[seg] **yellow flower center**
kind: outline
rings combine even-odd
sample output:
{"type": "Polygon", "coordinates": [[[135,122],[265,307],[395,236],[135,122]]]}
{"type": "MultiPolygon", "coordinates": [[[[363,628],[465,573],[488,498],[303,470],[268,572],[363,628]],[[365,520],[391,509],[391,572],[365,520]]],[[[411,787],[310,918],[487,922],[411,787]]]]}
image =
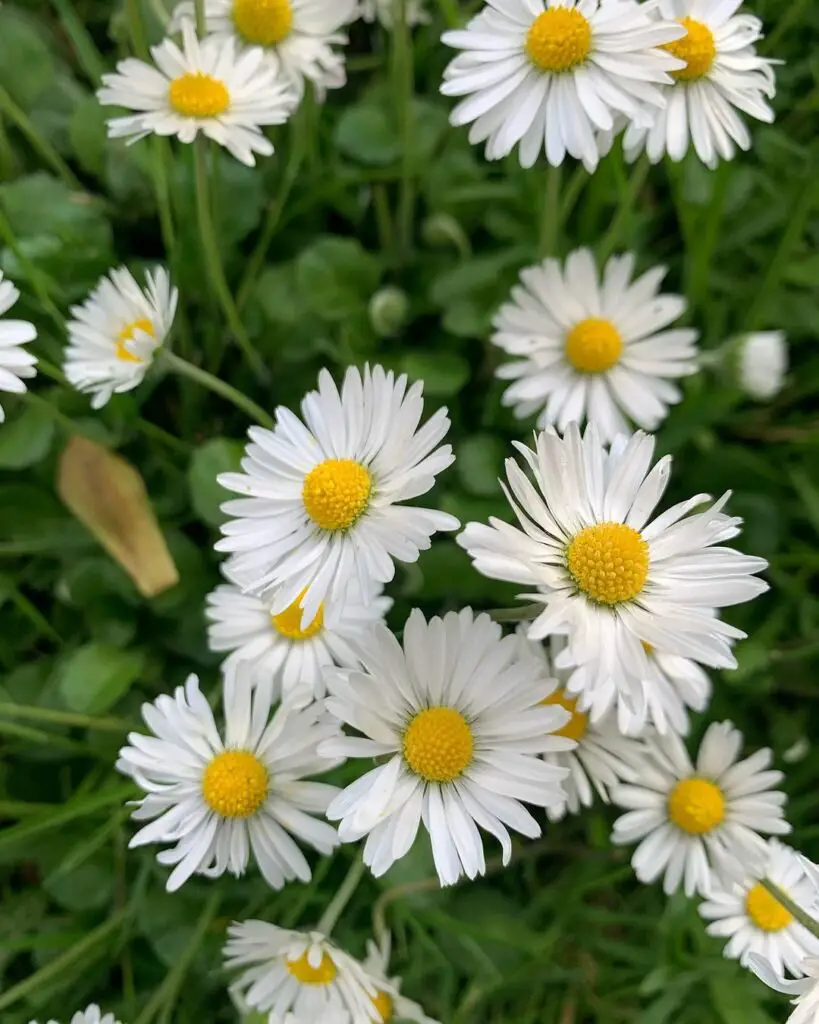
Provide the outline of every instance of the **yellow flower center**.
{"type": "Polygon", "coordinates": [[[323,629],[323,605],[321,605],[315,617],[305,628],[301,628],[301,622],[302,614],[301,603],[307,590],[301,592],[297,599],[283,611],[275,615],[270,615],[272,627],[280,634],[290,640],[299,641],[310,639],[323,629]]]}
{"type": "Polygon", "coordinates": [[[133,339],[137,330],[147,333],[153,338],[155,337],[152,322],[146,318],[140,318],[124,326],[116,338],[115,344],[117,357],[122,361],[139,363],[143,361],[140,357],[132,353],[125,347],[125,343],[133,339]]]}
{"type": "Polygon", "coordinates": [[[554,733],[554,735],[580,741],[586,732],[588,724],[588,714],[576,710],[577,699],[567,695],[564,689],[558,688],[555,692],[540,702],[543,705],[559,705],[569,712],[572,716],[569,722],[559,730],[554,733]]]}
{"type": "Polygon", "coordinates": [[[687,30],[687,34],[679,39],[664,45],[664,49],[676,57],[686,62],[686,67],[670,73],[679,81],[694,81],[703,77],[711,70],[716,56],[716,46],[712,30],[704,23],[687,16],[679,20],[681,25],[687,30]]]}
{"type": "Polygon", "coordinates": [[[604,522],[582,529],[571,541],[567,550],[567,568],[576,585],[590,600],[607,605],[614,605],[632,600],[641,592],[646,581],[649,567],[649,549],[639,532],[624,524],[615,522],[604,522]]]}
{"type": "Polygon", "coordinates": [[[721,823],[725,816],[725,801],[723,793],[715,783],[705,779],[694,777],[677,782],[668,799],[668,811],[670,819],[678,828],[692,835],[701,835],[710,831],[721,823]]]}
{"type": "Polygon", "coordinates": [[[405,759],[413,772],[428,782],[450,782],[459,777],[471,762],[474,749],[474,739],[471,728],[462,714],[454,708],[438,706],[423,710],[412,719],[403,737],[403,751],[405,759]]]}
{"type": "Polygon", "coordinates": [[[565,354],[567,359],[576,370],[583,373],[603,373],[617,364],[622,354],[623,344],[620,334],[610,321],[598,318],[589,318],[580,322],[568,333],[565,343],[565,354]]]}
{"type": "Polygon", "coordinates": [[[765,889],[761,883],[757,883],[749,891],[746,897],[745,904],[747,915],[757,928],[766,932],[778,932],[787,927],[793,920],[791,913],[787,910],[765,889]]]}
{"type": "Polygon", "coordinates": [[[351,459],[329,459],[314,467],[304,480],[302,496],[305,509],[309,517],[321,528],[330,531],[346,530],[355,524],[368,505],[372,489],[372,477],[365,467],[351,459]]]}
{"type": "Polygon", "coordinates": [[[577,9],[554,7],[539,14],[528,31],[524,48],[529,60],[542,72],[565,72],[582,63],[592,49],[592,34],[589,22],[577,9]]]}
{"type": "Polygon", "coordinates": [[[281,42],[290,34],[293,23],[293,12],[290,0],[233,0],[233,20],[239,34],[249,43],[264,46],[272,46],[281,42]]]}
{"type": "Polygon", "coordinates": [[[202,782],[203,797],[210,808],[222,817],[231,818],[246,818],[257,812],[266,799],[269,783],[268,771],[256,756],[249,751],[231,750],[216,755],[206,767],[202,782]]]}
{"type": "Polygon", "coordinates": [[[334,981],[337,975],[337,969],[332,959],[327,953],[323,953],[321,961],[317,967],[313,967],[308,961],[308,955],[306,951],[298,960],[288,960],[285,965],[289,973],[303,985],[320,986],[328,985],[334,981]]]}
{"type": "Polygon", "coordinates": [[[379,991],[372,1000],[373,1006],[376,1011],[379,1015],[382,1024],[386,1024],[393,1019],[394,1012],[393,1001],[391,996],[386,991],[379,991]]]}
{"type": "Polygon", "coordinates": [[[171,82],[169,90],[169,102],[174,111],[181,115],[196,118],[206,118],[215,117],[225,112],[229,108],[230,97],[227,89],[223,82],[203,72],[186,72],[171,82]]]}

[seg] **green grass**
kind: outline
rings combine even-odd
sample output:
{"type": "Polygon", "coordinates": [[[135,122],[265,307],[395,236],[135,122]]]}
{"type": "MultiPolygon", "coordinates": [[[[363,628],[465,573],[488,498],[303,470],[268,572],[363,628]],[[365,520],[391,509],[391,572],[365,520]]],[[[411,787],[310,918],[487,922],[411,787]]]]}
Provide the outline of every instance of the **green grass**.
{"type": "MultiPolygon", "coordinates": [[[[425,379],[429,401],[450,406],[458,461],[435,490],[437,504],[467,520],[505,513],[497,477],[512,440],[526,431],[501,407],[487,335],[490,317],[522,266],[546,251],[636,249],[641,267],[667,262],[671,287],[686,292],[706,349],[747,328],[783,328],[793,344],[788,388],[769,405],[748,404],[727,379],[700,375],[659,433],[659,448],[676,457],[670,499],[733,487],[733,510],[746,518],[742,549],[770,558],[771,593],[729,615],[750,637],[737,648],[740,670],[717,676],[708,722],[730,716],[747,734],[749,747],[771,745],[779,758],[799,737],[815,735],[819,620],[819,354],[815,342],[819,319],[819,140],[819,6],[803,1],[754,0],[747,6],[767,22],[767,54],[782,57],[775,126],[754,126],[754,151],[712,174],[694,162],[651,169],[641,184],[615,153],[591,179],[567,165],[560,176],[506,162],[490,166],[447,121],[449,105],[436,91],[447,56],[438,39],[443,25],[461,17],[455,0],[433,2],[435,22],[395,49],[377,28],[353,27],[348,86],[320,107],[306,101],[290,125],[276,131],[277,154],[252,172],[219,153],[210,170],[221,259],[250,341],[270,373],[261,383],[235,344],[207,280],[197,220],[192,147],[108,144],[93,90],[100,71],[159,33],[154,2],[17,0],[0,11],[0,265],[24,292],[16,313],[37,322],[41,370],[28,399],[2,398],[9,415],[0,437],[0,1022],[60,1019],[95,999],[130,1024],[233,1021],[218,954],[227,920],[255,915],[288,925],[314,923],[344,877],[354,849],[317,864],[313,882],[273,894],[253,872],[241,880],[193,881],[170,897],[152,850],[130,852],[126,799],[134,790],[112,770],[117,752],[142,703],[198,671],[208,693],[218,685],[218,660],[206,650],[203,597],[219,578],[214,551],[220,495],[213,474],[235,461],[248,420],[240,410],[186,378],[157,374],[98,413],[59,379],[65,315],[112,264],[167,260],[184,299],[174,346],[270,411],[312,387],[319,369],[375,359],[425,379]],[[60,503],[54,489],[58,455],[73,433],[90,436],[121,452],[141,472],[180,573],[179,586],[148,601],[60,503]],[[407,317],[389,337],[376,331],[368,308],[372,294],[388,284],[406,293],[407,317]],[[78,687],[69,670],[92,643],[122,669],[78,687]],[[553,229],[541,214],[554,206],[562,219],[553,229]]],[[[374,913],[395,931],[395,962],[409,992],[446,1024],[768,1024],[785,1018],[788,1009],[707,939],[693,903],[635,883],[626,852],[607,843],[613,812],[600,806],[519,847],[511,867],[445,892],[432,883],[430,854],[420,846],[380,882],[365,878],[337,929],[338,939],[360,954],[374,913]]],[[[394,625],[416,604],[428,611],[512,604],[514,590],[477,576],[452,540],[444,540],[396,577],[394,625]]],[[[803,760],[786,767],[795,845],[819,858],[819,748],[811,746],[803,760]]]]}

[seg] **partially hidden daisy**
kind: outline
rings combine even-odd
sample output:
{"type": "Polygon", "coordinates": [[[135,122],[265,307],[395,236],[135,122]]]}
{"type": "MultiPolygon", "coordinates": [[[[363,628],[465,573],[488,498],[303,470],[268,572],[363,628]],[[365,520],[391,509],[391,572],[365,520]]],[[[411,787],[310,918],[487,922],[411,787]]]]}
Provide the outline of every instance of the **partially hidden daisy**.
{"type": "Polygon", "coordinates": [[[401,979],[388,974],[389,969],[391,941],[389,933],[385,933],[379,944],[369,939],[367,945],[367,956],[364,962],[364,968],[379,987],[374,1002],[381,1024],[386,1024],[396,1019],[402,1021],[411,1021],[417,1024],[439,1024],[439,1022],[427,1016],[421,1006],[400,993],[401,979]]]}
{"type": "MultiPolygon", "coordinates": [[[[113,1013],[105,1013],[104,1015],[97,1004],[91,1004],[83,1011],[78,1011],[73,1014],[70,1020],[69,1024],[121,1024],[115,1017],[113,1013]]],[[[57,1024],[59,1023],[51,1018],[46,1024],[57,1024]]],[[[30,1024],[37,1024],[37,1021],[31,1021],[30,1024]]]]}
{"type": "MultiPolygon", "coordinates": [[[[357,12],[357,0],[205,0],[205,13],[208,32],[221,41],[234,41],[241,48],[252,47],[263,53],[267,65],[293,86],[298,96],[303,93],[305,81],[311,82],[321,100],[327,89],[338,89],[346,83],[345,60],[341,48],[349,40],[342,27],[355,19],[357,12]]],[[[170,27],[172,31],[195,21],[194,3],[189,0],[184,0],[176,7],[170,27]]]]}
{"type": "MultiPolygon", "coordinates": [[[[37,337],[37,331],[33,324],[26,321],[10,319],[0,319],[0,391],[17,394],[23,393],[27,390],[24,381],[37,375],[34,367],[37,361],[35,356],[22,347],[37,337]]],[[[19,290],[0,272],[0,318],[11,309],[19,297],[19,290]]],[[[5,413],[0,402],[0,423],[5,421],[5,413]]]]}
{"type": "Polygon", "coordinates": [[[784,977],[762,954],[750,953],[747,958],[747,966],[761,981],[774,990],[783,994],[795,997],[792,1001],[795,1008],[784,1024],[819,1024],[819,956],[806,956],[800,964],[800,977],[795,980],[784,977]]]}
{"type": "Polygon", "coordinates": [[[100,104],[128,108],[136,113],[108,121],[108,136],[134,142],[150,134],[177,136],[182,143],[192,143],[199,132],[226,148],[236,159],[249,166],[255,165],[255,154],[271,155],[274,147],[261,131],[262,126],[281,124],[288,119],[298,99],[289,83],[265,59],[261,48],[248,48],[239,52],[233,39],[211,35],[199,41],[190,22],[184,22],[181,48],[169,37],[150,50],[154,65],[135,58],[128,58],[118,63],[116,73],[102,75],[102,85],[97,94],[100,104]]]}
{"type": "Polygon", "coordinates": [[[161,267],[145,272],[145,286],[140,286],[126,267],[113,269],[102,278],[83,304],[71,307],[72,320],[67,323],[68,340],[64,368],[67,380],[80,391],[92,395],[91,404],[95,410],[105,405],[113,394],[132,390],[141,383],[156,353],[164,342],[171,328],[177,307],[178,291],[171,284],[167,271],[161,267]]]}
{"type": "Polygon", "coordinates": [[[692,143],[700,160],[711,169],[720,161],[733,159],[737,149],[750,150],[752,139],[741,113],[770,124],[775,118],[769,102],[775,94],[774,61],[758,55],[754,45],[762,36],[762,23],[756,16],[739,12],[743,0],[661,0],[660,13],[663,18],[676,20],[685,30],[685,35],[666,45],[667,51],[685,63],[672,73],[674,84],[664,87],[666,103],[658,109],[654,123],[649,127],[632,122],[622,139],[626,156],[633,161],[643,150],[653,164],[659,162],[666,153],[674,161],[682,160],[692,143]]]}
{"type": "Polygon", "coordinates": [[[726,957],[744,961],[751,952],[764,956],[778,974],[787,971],[794,976],[803,976],[802,962],[807,955],[819,956],[819,939],[800,923],[782,903],[762,884],[762,879],[771,883],[808,914],[818,894],[816,887],[806,873],[798,853],[773,838],[768,842],[765,861],[759,872],[727,886],[715,878],[707,900],[699,905],[699,914],[709,922],[707,933],[718,938],[729,938],[723,952],[726,957]]]}
{"type": "MultiPolygon", "coordinates": [[[[389,30],[394,26],[400,0],[361,0],[359,7],[359,16],[366,22],[373,22],[378,20],[383,27],[389,30]]],[[[407,26],[413,26],[430,22],[430,16],[425,5],[425,0],[404,0],[404,14],[407,26]]]]}
{"type": "Polygon", "coordinates": [[[304,703],[325,695],[324,668],[329,665],[352,667],[359,663],[349,641],[359,637],[374,622],[382,621],[393,601],[381,595],[382,586],[371,582],[363,593],[357,579],[353,579],[342,599],[322,604],[314,619],[303,627],[299,598],[278,614],[271,614],[269,603],[242,591],[232,583],[221,584],[207,597],[208,638],[211,651],[231,651],[226,663],[246,662],[252,682],[270,676],[275,680],[275,694],[304,703]]]}
{"type": "Polygon", "coordinates": [[[328,806],[328,819],[340,820],[339,835],[346,842],[367,836],[363,859],[377,877],[410,850],[422,821],[429,833],[435,865],[442,885],[454,884],[463,874],[472,879],[486,870],[479,826],[493,834],[502,844],[504,864],[511,858],[511,842],[506,826],[531,838],[540,835],[541,827],[522,803],[548,808],[560,806],[565,797],[561,786],[568,769],[545,763],[538,755],[572,749],[574,742],[555,734],[568,723],[569,715],[562,707],[542,705],[543,683],[540,667],[533,658],[521,658],[515,636],[502,637],[500,625],[467,609],[428,621],[415,609],[404,626],[403,647],[386,627],[376,625],[358,646],[362,670],[327,669],[328,710],[361,735],[331,739],[320,750],[328,756],[385,759],[349,786],[328,806]]]}
{"type": "Polygon", "coordinates": [[[768,401],[777,395],[782,389],[788,369],[788,344],[784,331],[765,331],[743,335],[736,341],[739,385],[748,396],[758,401],[768,401]]]}
{"type": "Polygon", "coordinates": [[[767,747],[740,761],[743,736],[729,721],[710,725],[704,735],[694,764],[676,733],[647,739],[638,781],[611,788],[612,801],[628,811],[615,822],[611,840],[618,845],[639,842],[631,861],[639,881],[650,884],[662,876],[664,892],[671,894],[683,885],[686,895],[709,895],[713,871],[727,884],[762,866],[768,850],[762,835],[786,835],[791,827],[784,818],[785,795],[776,788],[784,777],[780,771],[769,769],[773,756],[767,747]]]}
{"type": "Polygon", "coordinates": [[[544,605],[527,632],[532,640],[557,632],[567,632],[566,662],[583,668],[568,679],[567,692],[579,698],[578,707],[599,719],[614,703],[624,703],[627,713],[645,721],[646,687],[650,685],[649,648],[720,668],[736,667],[730,643],[745,634],[714,616],[714,608],[742,603],[767,590],[767,584],[753,575],[768,565],[763,559],[743,555],[723,544],[739,534],[741,520],[722,513],[730,492],[701,512],[694,511],[712,500],[701,493],[650,519],[670,480],[671,457],[665,456],[651,469],[655,440],[642,432],[620,438],[607,450],[593,425],[582,436],[577,424],[568,424],[564,438],[548,430],[537,435],[535,450],[516,444],[534,483],[514,459],[506,460],[507,496],[520,527],[492,518],[489,525],[469,523],[458,539],[483,575],[535,587],[535,591],[521,596],[544,605]]]}
{"type": "Polygon", "coordinates": [[[228,939],[224,947],[225,966],[229,970],[242,970],[230,989],[251,1009],[269,1014],[269,1024],[284,1024],[291,1012],[294,1024],[331,1024],[379,1022],[378,1011],[374,1001],[378,993],[377,987],[360,964],[318,931],[305,932],[284,929],[257,919],[230,924],[228,928],[228,939]]]}
{"type": "Polygon", "coordinates": [[[252,427],[241,473],[226,473],[217,478],[224,488],[244,496],[222,506],[231,518],[224,526],[216,549],[232,553],[225,570],[242,589],[270,601],[271,614],[278,615],[298,600],[302,607],[301,629],[314,622],[323,601],[342,600],[355,575],[366,592],[369,580],[384,584],[394,578],[394,559],[413,563],[437,531],[457,529],[459,521],[445,512],[400,504],[425,494],[454,459],[450,444],[439,446],[450,426],[446,409],[440,409],[421,427],[423,384],[408,385],[407,377],[369,366],[362,372],[353,366],[347,370],[340,392],[327,370],[320,372],[318,390],[309,393],[302,402],[303,423],[286,407],[276,409],[276,430],[252,427]]]}
{"type": "Polygon", "coordinates": [[[216,878],[227,871],[236,876],[245,873],[251,853],[267,883],[278,890],[289,880],[309,881],[312,872],[295,838],[326,856],[339,844],[335,829],[319,818],[338,789],[333,786],[305,779],[333,768],[340,761],[317,754],[318,744],[336,734],[338,726],[317,702],[299,710],[284,703],[271,718],[272,684],[257,686],[253,692],[247,682],[231,674],[225,677],[223,692],[225,727],[223,739],[195,675],[189,676],[184,686],[143,706],[141,713],[152,734],[131,733],[120,753],[116,768],[133,779],[148,794],[139,802],[133,819],[148,822],[130,841],[132,847],[158,843],[168,846],[156,856],[163,865],[175,865],[166,887],[174,892],[194,873],[216,878]]]}
{"type": "Polygon", "coordinates": [[[494,319],[493,343],[514,359],[498,367],[497,377],[512,382],[503,395],[503,404],[513,406],[517,417],[524,418],[536,414],[539,428],[554,424],[562,432],[571,421],[595,423],[604,442],[630,430],[629,421],[653,432],[667,416],[669,405],[679,402],[683,394],[673,380],[697,371],[697,330],[671,326],[687,309],[683,297],[659,292],[667,268],[657,267],[634,279],[635,255],[630,253],[611,258],[599,274],[591,250],[583,248],[570,253],[563,267],[553,258],[523,270],[508,302],[501,307],[494,319]]]}
{"type": "Polygon", "coordinates": [[[468,137],[472,144],[486,142],[486,158],[492,160],[507,156],[518,144],[520,164],[530,168],[543,150],[550,165],[560,165],[568,153],[593,170],[599,161],[595,132],[612,130],[616,114],[649,128],[657,111],[664,103],[662,87],[671,83],[670,73],[684,65],[662,47],[684,34],[678,23],[654,16],[656,0],[640,4],[609,0],[488,0],[487,6],[470,21],[465,29],[446,32],[441,41],[462,52],[446,67],[441,92],[448,96],[466,97],[453,109],[450,120],[455,125],[472,124],[468,137]]]}

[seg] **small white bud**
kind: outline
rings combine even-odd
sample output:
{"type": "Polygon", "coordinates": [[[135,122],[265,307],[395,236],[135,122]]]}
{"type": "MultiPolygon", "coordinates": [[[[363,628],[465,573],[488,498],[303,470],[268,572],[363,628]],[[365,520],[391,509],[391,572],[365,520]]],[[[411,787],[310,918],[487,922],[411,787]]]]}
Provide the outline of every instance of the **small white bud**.
{"type": "Polygon", "coordinates": [[[781,391],[788,367],[788,349],[784,331],[769,331],[749,334],[740,338],[738,342],[738,371],[740,387],[751,397],[760,401],[770,400],[781,391]]]}

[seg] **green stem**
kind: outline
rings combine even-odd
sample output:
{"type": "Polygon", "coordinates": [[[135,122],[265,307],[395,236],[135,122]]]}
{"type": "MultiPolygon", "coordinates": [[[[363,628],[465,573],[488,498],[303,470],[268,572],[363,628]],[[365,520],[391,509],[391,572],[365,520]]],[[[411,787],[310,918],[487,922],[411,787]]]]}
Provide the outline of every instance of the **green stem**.
{"type": "Polygon", "coordinates": [[[17,105],[4,87],[0,86],[0,108],[17,127],[26,138],[31,146],[65,183],[71,190],[84,191],[82,184],[55,149],[38,131],[34,124],[22,109],[17,105]]]}
{"type": "Polygon", "coordinates": [[[196,28],[196,32],[200,39],[205,37],[207,33],[207,23],[205,5],[205,0],[194,0],[196,28]]]}
{"type": "Polygon", "coordinates": [[[355,892],[365,872],[365,866],[361,855],[357,855],[350,867],[347,874],[335,895],[326,908],[316,927],[318,931],[327,936],[331,934],[333,928],[355,892]]]}
{"type": "Polygon", "coordinates": [[[106,65],[89,32],[70,0],[52,0],[52,4],[56,10],[62,26],[73,46],[79,62],[83,70],[90,81],[97,85],[106,69],[106,65]]]}
{"type": "Polygon", "coordinates": [[[122,719],[107,717],[96,718],[92,716],[53,709],[4,702],[0,704],[0,717],[19,718],[71,727],[76,727],[122,734],[133,728],[134,724],[122,719]]]}
{"type": "Polygon", "coordinates": [[[601,264],[605,262],[622,243],[621,236],[624,227],[629,218],[633,215],[635,206],[646,180],[650,169],[650,163],[644,154],[633,167],[627,184],[620,196],[616,211],[611,223],[598,248],[598,259],[601,264]]]}
{"type": "Polygon", "coordinates": [[[702,227],[696,231],[696,244],[693,252],[689,252],[687,261],[688,286],[685,291],[690,307],[695,309],[701,306],[707,293],[710,274],[712,257],[718,241],[728,187],[733,172],[730,163],[723,162],[718,168],[713,176],[713,190],[703,218],[702,227]]]}
{"type": "Polygon", "coordinates": [[[251,399],[226,382],[164,348],[159,357],[171,370],[186,377],[230,402],[258,423],[271,429],[275,429],[275,420],[251,399]]]}
{"type": "Polygon", "coordinates": [[[152,174],[155,189],[163,242],[168,261],[172,262],[175,238],[171,209],[170,194],[167,167],[167,140],[155,135],[152,140],[152,158],[151,162],[152,174]]]}
{"type": "Polygon", "coordinates": [[[559,220],[560,227],[563,228],[573,212],[583,190],[589,179],[589,174],[581,164],[576,167],[571,176],[561,198],[559,220]]]}
{"type": "Polygon", "coordinates": [[[773,882],[764,878],[760,880],[761,886],[785,909],[814,936],[819,937],[819,922],[814,919],[802,908],[791,899],[789,895],[773,882]]]}
{"type": "Polygon", "coordinates": [[[534,603],[511,608],[505,608],[493,609],[489,611],[489,615],[494,621],[502,623],[507,622],[522,622],[531,621],[537,617],[543,610],[543,605],[538,603],[534,603]]]}
{"type": "Polygon", "coordinates": [[[45,282],[52,283],[50,278],[43,274],[25,255],[20,247],[11,225],[3,212],[2,204],[0,199],[0,235],[13,253],[41,304],[54,323],[61,337],[65,332],[65,320],[59,309],[52,300],[45,282]]]}
{"type": "Polygon", "coordinates": [[[392,33],[392,53],[395,102],[400,127],[402,156],[397,217],[397,263],[402,264],[408,260],[413,246],[412,232],[414,204],[415,200],[413,131],[414,65],[411,34],[407,23],[406,12],[407,0],[394,0],[394,23],[392,33]]]}
{"type": "Polygon", "coordinates": [[[539,257],[554,256],[557,252],[557,246],[560,229],[560,210],[561,168],[550,165],[547,172],[546,189],[542,205],[538,247],[539,257]]]}

